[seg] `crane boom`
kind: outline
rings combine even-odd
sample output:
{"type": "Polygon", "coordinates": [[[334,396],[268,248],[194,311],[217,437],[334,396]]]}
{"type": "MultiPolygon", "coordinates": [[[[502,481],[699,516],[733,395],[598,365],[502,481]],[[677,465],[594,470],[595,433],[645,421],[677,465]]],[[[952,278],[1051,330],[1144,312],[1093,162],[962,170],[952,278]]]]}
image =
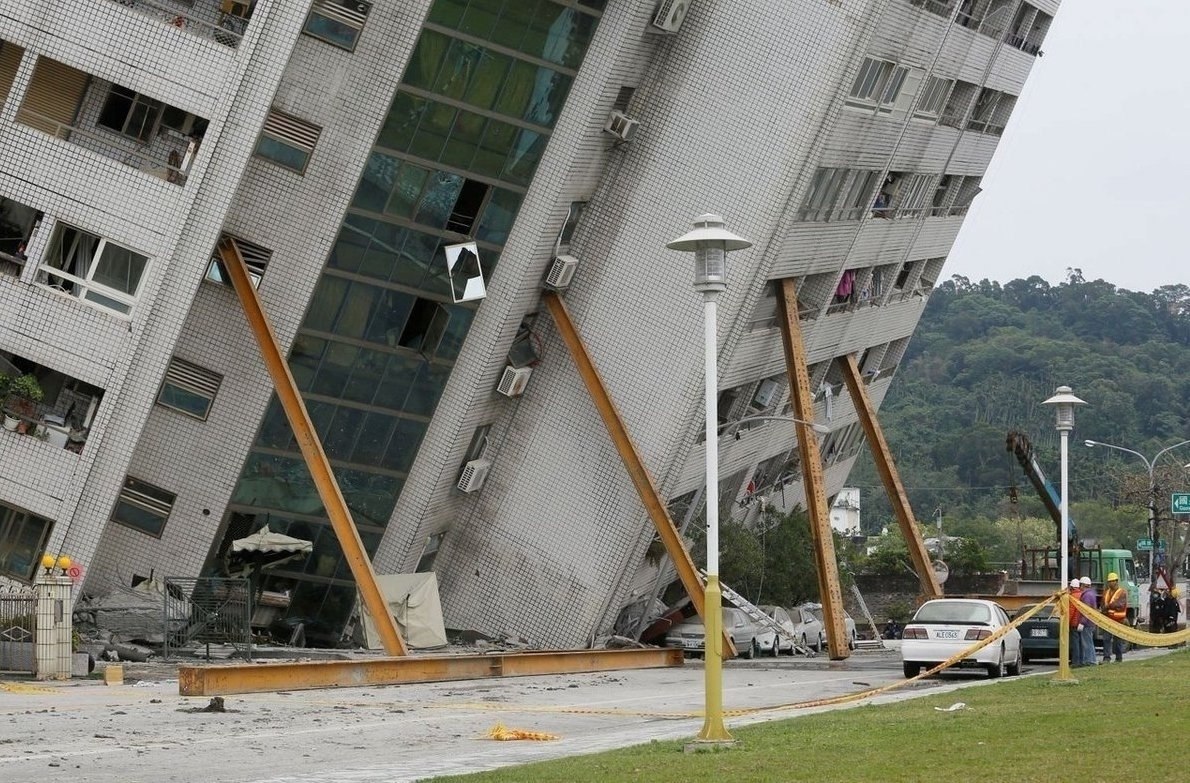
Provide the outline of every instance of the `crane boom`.
{"type": "MultiPolygon", "coordinates": [[[[1056,526],[1056,541],[1061,539],[1061,496],[1055,487],[1045,476],[1037,460],[1028,437],[1017,431],[1009,431],[1006,441],[1007,450],[1013,453],[1022,467],[1027,477],[1037,492],[1056,526]]],[[[1069,539],[1075,543],[1078,538],[1073,518],[1069,518],[1069,539]]]]}

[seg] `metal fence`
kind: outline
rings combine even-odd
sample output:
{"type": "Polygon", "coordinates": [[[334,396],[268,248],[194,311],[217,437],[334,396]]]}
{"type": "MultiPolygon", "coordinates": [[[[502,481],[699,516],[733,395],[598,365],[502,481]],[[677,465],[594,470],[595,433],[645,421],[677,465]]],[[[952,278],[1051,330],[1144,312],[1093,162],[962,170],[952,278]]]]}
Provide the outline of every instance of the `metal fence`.
{"type": "Polygon", "coordinates": [[[169,658],[183,652],[202,655],[204,648],[209,656],[212,646],[231,647],[234,654],[251,660],[252,633],[250,624],[253,608],[253,602],[249,580],[241,578],[166,578],[165,585],[163,624],[164,630],[164,657],[169,658]]]}
{"type": "Polygon", "coordinates": [[[0,588],[0,671],[13,671],[33,673],[35,669],[36,615],[36,598],[30,588],[0,588]]]}

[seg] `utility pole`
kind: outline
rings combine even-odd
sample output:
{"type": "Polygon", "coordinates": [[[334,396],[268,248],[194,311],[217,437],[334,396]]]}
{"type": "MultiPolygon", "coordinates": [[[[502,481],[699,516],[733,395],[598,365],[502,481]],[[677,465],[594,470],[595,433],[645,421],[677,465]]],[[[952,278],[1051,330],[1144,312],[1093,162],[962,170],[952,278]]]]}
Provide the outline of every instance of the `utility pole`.
{"type": "Polygon", "coordinates": [[[936,508],[935,512],[937,523],[938,549],[938,558],[940,561],[944,561],[945,547],[942,524],[943,514],[940,506],[936,508]]]}

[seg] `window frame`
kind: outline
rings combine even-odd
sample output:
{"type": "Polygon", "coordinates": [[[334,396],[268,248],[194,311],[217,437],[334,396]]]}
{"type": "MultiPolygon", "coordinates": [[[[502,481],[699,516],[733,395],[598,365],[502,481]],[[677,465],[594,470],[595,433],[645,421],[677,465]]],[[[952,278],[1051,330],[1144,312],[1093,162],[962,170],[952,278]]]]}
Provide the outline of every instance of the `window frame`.
{"type": "Polygon", "coordinates": [[[321,134],[322,128],[306,120],[273,107],[269,111],[253,149],[253,156],[270,162],[282,168],[304,177],[321,134]],[[304,156],[300,167],[292,165],[290,161],[280,157],[268,154],[261,150],[261,143],[266,140],[291,151],[296,151],[304,156]],[[303,144],[300,139],[289,137],[279,132],[277,126],[291,124],[296,131],[304,132],[310,137],[307,143],[303,144]]]}
{"type": "Polygon", "coordinates": [[[160,406],[201,421],[207,420],[224,376],[177,356],[172,356],[155,401],[160,406]],[[184,394],[192,397],[206,400],[206,404],[201,414],[168,402],[164,398],[167,387],[173,388],[184,394]],[[193,380],[176,377],[183,374],[192,376],[193,380]],[[171,381],[171,373],[175,375],[176,380],[171,381]],[[205,393],[204,385],[209,389],[209,394],[205,393]]]}
{"type": "Polygon", "coordinates": [[[62,221],[56,221],[47,250],[39,263],[38,274],[46,278],[40,281],[42,285],[66,293],[79,300],[128,317],[139,300],[151,261],[148,256],[92,232],[62,221]],[[93,279],[108,245],[145,259],[136,283],[136,291],[131,294],[112,288],[93,279]],[[55,249],[63,241],[62,232],[68,229],[78,233],[69,252],[72,258],[70,266],[76,265],[75,255],[79,250],[81,235],[95,237],[98,241],[87,263],[88,267],[84,278],[48,263],[55,249]],[[50,281],[51,277],[66,281],[77,287],[78,291],[72,291],[60,283],[50,281]],[[125,310],[112,306],[101,300],[108,300],[125,306],[125,310]],[[94,291],[100,299],[91,298],[87,295],[94,291]]]}
{"type": "Polygon", "coordinates": [[[922,90],[922,95],[914,112],[914,117],[927,120],[936,121],[941,117],[955,83],[955,80],[937,76],[929,76],[926,81],[922,90]]]}
{"type": "Polygon", "coordinates": [[[111,83],[95,121],[96,126],[142,143],[150,143],[161,121],[166,106],[163,102],[115,83],[111,83]],[[117,96],[130,101],[125,113],[119,129],[102,121],[117,90],[128,94],[117,96]],[[129,124],[134,118],[138,106],[144,106],[148,123],[142,124],[140,134],[129,132],[129,124]]]}
{"type": "Polygon", "coordinates": [[[349,52],[355,51],[373,5],[363,0],[314,0],[302,26],[302,34],[349,52]],[[354,30],[354,35],[349,45],[343,42],[311,30],[309,25],[316,18],[354,30]],[[336,7],[344,9],[341,13],[348,17],[357,14],[362,15],[357,27],[334,14],[326,6],[336,7]],[[346,6],[355,6],[354,11],[346,6]]]}
{"type": "Polygon", "coordinates": [[[177,498],[176,494],[128,474],[109,516],[112,522],[158,539],[162,538],[165,526],[170,517],[177,498]],[[134,521],[117,516],[121,506],[128,506],[160,519],[160,523],[154,531],[134,521]],[[126,498],[126,493],[133,493],[149,499],[148,501],[126,498]],[[164,509],[164,514],[160,508],[153,508],[154,502],[160,506],[168,502],[168,507],[164,509]],[[168,501],[164,500],[168,495],[168,501]]]}
{"type": "Polygon", "coordinates": [[[8,561],[13,552],[0,550],[0,577],[12,579],[25,583],[32,583],[36,575],[40,562],[54,525],[54,520],[44,517],[6,503],[0,503],[0,542],[12,544],[21,541],[20,530],[30,525],[41,524],[41,529],[37,544],[31,553],[27,570],[24,574],[11,570],[8,561]]]}
{"type": "Polygon", "coordinates": [[[911,70],[910,66],[874,57],[865,57],[860,69],[845,101],[846,105],[856,108],[867,109],[875,109],[881,112],[890,112],[895,109],[911,70]]]}

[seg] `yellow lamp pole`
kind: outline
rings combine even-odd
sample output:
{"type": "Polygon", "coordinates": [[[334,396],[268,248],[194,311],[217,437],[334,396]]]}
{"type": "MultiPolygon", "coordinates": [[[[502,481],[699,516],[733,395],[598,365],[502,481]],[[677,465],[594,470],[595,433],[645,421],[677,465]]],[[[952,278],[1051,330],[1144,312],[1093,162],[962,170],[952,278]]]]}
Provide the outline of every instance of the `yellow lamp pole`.
{"type": "Polygon", "coordinates": [[[722,686],[722,594],[719,582],[718,497],[717,329],[717,296],[726,289],[726,251],[749,248],[752,243],[726,230],[721,215],[705,214],[696,218],[694,230],[668,243],[668,249],[694,253],[695,264],[695,289],[704,295],[704,343],[705,377],[707,573],[704,598],[705,708],[704,724],[697,737],[700,742],[725,743],[733,741],[723,722],[722,686]]]}

